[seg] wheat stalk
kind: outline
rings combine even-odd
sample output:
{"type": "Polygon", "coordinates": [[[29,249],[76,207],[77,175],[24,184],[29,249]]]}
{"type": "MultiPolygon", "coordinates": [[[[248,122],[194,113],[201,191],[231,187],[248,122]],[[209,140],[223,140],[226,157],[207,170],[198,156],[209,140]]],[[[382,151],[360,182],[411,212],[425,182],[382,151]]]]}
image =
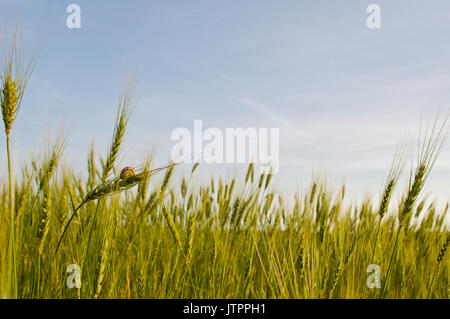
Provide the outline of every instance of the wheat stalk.
{"type": "Polygon", "coordinates": [[[94,296],[94,299],[97,299],[103,287],[104,278],[106,266],[107,261],[108,257],[109,242],[108,238],[106,238],[103,245],[98,264],[98,270],[96,282],[96,288],[94,296]]]}
{"type": "Polygon", "coordinates": [[[444,243],[439,252],[438,256],[436,260],[436,266],[432,276],[431,282],[429,286],[428,292],[427,294],[428,298],[430,297],[434,282],[437,272],[438,274],[439,268],[445,256],[447,249],[450,244],[450,235],[447,235],[446,239],[444,243]]]}
{"type": "Polygon", "coordinates": [[[375,238],[372,253],[371,264],[374,259],[382,220],[388,210],[392,195],[404,166],[405,154],[403,150],[405,143],[398,148],[391,165],[387,178],[379,208],[378,215],[379,216],[375,238]]]}
{"type": "Polygon", "coordinates": [[[13,124],[17,116],[28,81],[35,66],[38,50],[34,51],[34,53],[28,61],[25,60],[22,44],[22,29],[16,25],[15,31],[11,39],[6,38],[0,45],[0,60],[2,64],[0,71],[0,81],[1,85],[0,96],[0,103],[6,138],[8,169],[9,191],[10,227],[10,239],[9,254],[12,266],[12,281],[11,292],[14,297],[17,297],[17,278],[15,234],[15,225],[13,189],[10,143],[10,135],[13,124]]]}
{"type": "Polygon", "coordinates": [[[43,192],[43,200],[41,212],[38,223],[37,233],[38,245],[38,251],[40,255],[42,255],[45,242],[48,233],[49,227],[49,223],[51,211],[50,193],[47,185],[43,192]]]}
{"type": "Polygon", "coordinates": [[[410,184],[409,188],[398,217],[399,219],[399,226],[396,237],[394,246],[389,263],[387,273],[381,289],[381,296],[383,296],[385,291],[393,259],[398,247],[399,236],[402,229],[408,225],[412,213],[413,207],[422,191],[429,177],[431,171],[447,139],[449,131],[447,124],[447,116],[439,125],[438,121],[439,117],[437,115],[431,127],[427,125],[423,139],[421,137],[421,128],[419,132],[418,163],[413,174],[411,174],[410,181],[413,180],[410,184]]]}
{"type": "Polygon", "coordinates": [[[74,211],[71,217],[67,223],[60,237],[55,253],[56,254],[58,250],[61,243],[62,239],[68,228],[71,222],[76,215],[80,208],[85,204],[90,201],[103,198],[103,197],[122,192],[140,183],[146,179],[162,170],[173,167],[182,163],[180,162],[176,163],[172,163],[165,166],[148,171],[149,170],[138,171],[135,175],[129,176],[124,178],[118,177],[102,182],[87,194],[78,206],[74,211]]]}

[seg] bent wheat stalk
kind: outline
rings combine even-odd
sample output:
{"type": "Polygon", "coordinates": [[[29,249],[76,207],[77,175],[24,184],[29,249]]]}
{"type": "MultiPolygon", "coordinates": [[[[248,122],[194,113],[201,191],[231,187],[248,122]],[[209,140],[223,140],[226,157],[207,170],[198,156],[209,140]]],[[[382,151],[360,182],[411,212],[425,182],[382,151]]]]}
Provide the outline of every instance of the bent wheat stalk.
{"type": "Polygon", "coordinates": [[[55,253],[55,256],[57,253],[63,238],[70,224],[73,219],[77,214],[78,210],[86,203],[90,201],[98,199],[114,194],[124,191],[144,181],[150,177],[150,176],[168,168],[171,168],[182,163],[181,161],[176,163],[172,163],[149,171],[148,170],[144,170],[133,175],[125,177],[117,177],[101,183],[88,193],[82,201],[74,211],[72,215],[64,228],[59,240],[55,253]]]}

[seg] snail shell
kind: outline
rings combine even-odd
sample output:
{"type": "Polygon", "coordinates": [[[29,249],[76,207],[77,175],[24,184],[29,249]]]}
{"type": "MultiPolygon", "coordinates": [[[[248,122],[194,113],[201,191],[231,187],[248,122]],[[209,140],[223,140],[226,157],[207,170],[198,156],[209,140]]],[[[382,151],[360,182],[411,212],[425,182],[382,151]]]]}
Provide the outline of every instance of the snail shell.
{"type": "Polygon", "coordinates": [[[136,175],[136,172],[134,168],[129,166],[127,166],[122,169],[120,173],[120,178],[123,179],[128,178],[128,177],[136,175]]]}

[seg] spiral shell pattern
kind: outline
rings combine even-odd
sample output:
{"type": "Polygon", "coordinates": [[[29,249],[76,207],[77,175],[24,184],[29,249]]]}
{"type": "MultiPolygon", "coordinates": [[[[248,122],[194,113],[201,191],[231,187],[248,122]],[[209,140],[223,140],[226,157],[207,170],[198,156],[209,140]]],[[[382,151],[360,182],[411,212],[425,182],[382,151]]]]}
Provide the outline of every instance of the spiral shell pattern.
{"type": "Polygon", "coordinates": [[[127,166],[122,169],[120,173],[120,178],[123,179],[128,178],[128,177],[136,175],[136,172],[134,168],[129,166],[127,166]]]}

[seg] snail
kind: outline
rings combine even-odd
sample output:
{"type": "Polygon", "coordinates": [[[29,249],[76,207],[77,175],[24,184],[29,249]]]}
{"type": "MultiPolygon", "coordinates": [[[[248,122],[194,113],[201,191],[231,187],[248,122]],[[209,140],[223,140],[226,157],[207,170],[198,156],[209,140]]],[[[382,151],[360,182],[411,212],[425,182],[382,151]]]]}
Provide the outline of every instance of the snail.
{"type": "Polygon", "coordinates": [[[124,179],[129,177],[132,176],[136,175],[136,172],[134,168],[129,166],[127,166],[122,169],[120,173],[120,179],[124,179]]]}

